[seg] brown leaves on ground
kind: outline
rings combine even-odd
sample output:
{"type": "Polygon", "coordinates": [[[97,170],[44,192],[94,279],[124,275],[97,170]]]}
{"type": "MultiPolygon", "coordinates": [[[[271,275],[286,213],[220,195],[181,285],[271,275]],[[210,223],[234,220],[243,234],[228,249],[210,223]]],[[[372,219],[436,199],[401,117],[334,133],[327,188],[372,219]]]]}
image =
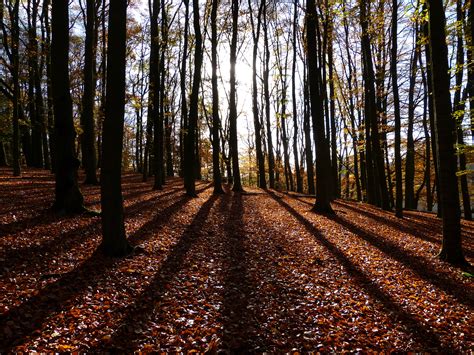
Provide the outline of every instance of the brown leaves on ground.
{"type": "MultiPolygon", "coordinates": [[[[198,182],[198,199],[185,197],[181,179],[170,179],[162,191],[151,191],[151,182],[143,183],[138,175],[126,174],[123,183],[127,232],[131,243],[142,246],[141,251],[123,259],[106,259],[96,250],[100,240],[100,217],[80,216],[63,218],[48,210],[53,200],[54,184],[52,176],[43,171],[27,170],[21,178],[13,178],[8,170],[0,170],[0,351],[132,351],[137,350],[196,351],[237,350],[249,352],[292,351],[397,350],[401,351],[466,352],[473,348],[473,280],[434,257],[440,247],[441,223],[434,215],[411,212],[402,220],[369,205],[339,200],[333,203],[336,216],[320,216],[309,211],[314,200],[304,196],[252,189],[243,194],[212,195],[212,184],[198,182]]],[[[464,249],[468,260],[473,261],[474,223],[463,222],[464,249]]],[[[99,187],[81,186],[87,206],[98,209],[100,205],[99,187]]]]}

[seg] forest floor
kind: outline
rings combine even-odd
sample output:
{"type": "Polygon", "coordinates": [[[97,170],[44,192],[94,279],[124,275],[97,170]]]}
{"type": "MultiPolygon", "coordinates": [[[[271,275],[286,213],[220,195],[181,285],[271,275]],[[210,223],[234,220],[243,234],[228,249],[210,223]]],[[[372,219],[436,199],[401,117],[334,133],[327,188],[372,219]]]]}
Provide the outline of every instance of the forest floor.
{"type": "MultiPolygon", "coordinates": [[[[122,259],[105,258],[97,249],[101,239],[100,217],[80,216],[66,217],[53,214],[49,207],[53,201],[54,179],[47,171],[25,170],[21,178],[13,178],[10,170],[2,169],[0,176],[0,351],[150,351],[154,350],[175,351],[317,351],[326,352],[385,350],[443,352],[468,352],[474,348],[474,280],[434,257],[440,247],[441,221],[431,214],[408,211],[403,220],[367,204],[338,200],[333,203],[335,216],[322,216],[310,212],[314,199],[301,195],[247,188],[246,193],[231,193],[215,196],[210,183],[198,182],[199,197],[186,198],[180,178],[170,179],[162,191],[151,191],[151,181],[145,184],[137,174],[124,174],[123,184],[127,233],[132,244],[141,246],[140,251],[122,259]]],[[[465,255],[474,263],[474,223],[462,222],[465,255]]],[[[100,209],[100,187],[81,186],[87,207],[100,209]]]]}

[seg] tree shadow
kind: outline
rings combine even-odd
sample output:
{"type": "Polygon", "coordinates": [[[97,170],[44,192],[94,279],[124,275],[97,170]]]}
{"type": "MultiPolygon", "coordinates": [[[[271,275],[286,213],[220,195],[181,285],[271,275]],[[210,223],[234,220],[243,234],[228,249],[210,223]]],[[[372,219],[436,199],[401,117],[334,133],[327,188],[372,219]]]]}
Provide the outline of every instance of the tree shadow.
{"type": "Polygon", "coordinates": [[[226,211],[226,217],[227,221],[224,227],[223,242],[222,244],[225,249],[223,252],[224,264],[223,268],[224,272],[223,285],[223,304],[221,314],[221,319],[223,326],[222,347],[233,352],[247,352],[253,349],[257,341],[257,325],[249,303],[254,293],[249,275],[247,253],[244,241],[247,236],[245,231],[243,219],[244,209],[242,193],[230,192],[222,199],[220,211],[226,211]]]}
{"type": "MultiPolygon", "coordinates": [[[[106,272],[114,267],[119,260],[104,257],[101,252],[97,250],[86,260],[76,268],[66,273],[54,276],[60,278],[46,286],[27,300],[17,306],[12,307],[0,317],[0,329],[11,328],[11,336],[4,332],[0,332],[0,351],[9,352],[16,346],[20,345],[29,339],[35,331],[41,329],[48,317],[70,308],[72,300],[81,294],[89,287],[95,288],[100,281],[104,279],[106,272]]],[[[147,230],[167,221],[172,214],[177,212],[191,199],[183,196],[179,200],[167,207],[157,212],[157,216],[137,230],[129,239],[133,244],[142,243],[155,235],[147,230]]],[[[71,232],[71,236],[77,236],[77,229],[75,233],[71,232]]],[[[210,186],[206,185],[202,190],[206,190],[210,186]]],[[[55,244],[51,241],[50,247],[55,244]]],[[[74,243],[80,241],[74,240],[74,243]]]]}
{"type": "MultiPolygon", "coordinates": [[[[292,207],[281,199],[277,197],[274,193],[269,191],[269,195],[283,207],[297,220],[303,225],[308,232],[312,234],[319,243],[325,247],[328,251],[344,268],[354,282],[366,293],[374,300],[385,309],[387,315],[392,319],[394,323],[400,323],[407,328],[416,339],[418,343],[422,346],[424,351],[435,350],[450,350],[442,345],[438,335],[429,328],[424,325],[413,315],[401,307],[401,305],[387,293],[373,282],[371,278],[358,266],[353,263],[338,247],[324,236],[311,222],[301,215],[292,207]]],[[[341,218],[331,216],[331,219],[339,219],[341,218]]]]}
{"type": "MultiPolygon", "coordinates": [[[[158,272],[150,283],[142,293],[134,300],[133,304],[126,308],[119,328],[117,328],[111,338],[100,342],[94,347],[93,351],[125,351],[127,352],[135,350],[136,343],[141,337],[134,330],[141,326],[145,327],[150,315],[161,311],[157,308],[166,290],[166,286],[170,284],[173,278],[183,267],[186,256],[201,235],[203,227],[206,223],[209,214],[215,202],[220,197],[216,195],[211,195],[211,197],[202,205],[200,209],[175,245],[170,250],[167,257],[163,262],[158,272]]],[[[144,230],[153,229],[152,225],[141,228],[144,230]]],[[[152,235],[156,235],[156,229],[147,233],[152,235]]],[[[140,238],[140,232],[137,232],[137,238],[140,238]]],[[[185,200],[193,200],[190,196],[185,200]]]]}

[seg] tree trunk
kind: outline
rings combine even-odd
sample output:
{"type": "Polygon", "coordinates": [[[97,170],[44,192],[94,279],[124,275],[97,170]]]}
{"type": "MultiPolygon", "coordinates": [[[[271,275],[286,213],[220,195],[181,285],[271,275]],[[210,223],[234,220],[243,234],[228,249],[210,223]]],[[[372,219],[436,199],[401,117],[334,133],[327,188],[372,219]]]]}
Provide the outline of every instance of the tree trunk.
{"type": "Polygon", "coordinates": [[[125,94],[126,42],[126,24],[127,0],[115,0],[110,2],[109,15],[109,28],[107,62],[108,62],[105,113],[103,129],[103,140],[102,144],[103,150],[103,157],[100,180],[101,184],[102,228],[102,250],[107,255],[117,257],[123,256],[131,252],[132,248],[128,242],[125,233],[123,203],[121,184],[122,149],[123,139],[125,94]]]}
{"type": "Polygon", "coordinates": [[[220,168],[220,145],[219,132],[221,125],[219,114],[219,99],[217,69],[218,64],[217,53],[218,38],[217,33],[217,12],[220,0],[212,0],[211,19],[211,51],[212,73],[211,82],[212,80],[212,150],[213,168],[214,194],[222,194],[224,191],[222,187],[222,180],[220,168]]]}
{"type": "Polygon", "coordinates": [[[87,0],[86,5],[86,34],[85,45],[84,68],[84,91],[82,99],[82,107],[81,124],[83,129],[83,133],[81,137],[82,161],[86,175],[85,180],[85,184],[98,184],[96,171],[97,165],[97,161],[95,144],[96,138],[95,133],[94,110],[94,105],[96,81],[95,77],[96,57],[96,45],[95,41],[96,11],[94,0],[87,0]]]}
{"type": "Polygon", "coordinates": [[[298,19],[298,0],[294,0],[293,21],[292,37],[293,52],[292,75],[292,95],[293,117],[293,151],[295,168],[296,176],[296,190],[299,194],[303,192],[303,182],[301,174],[298,153],[298,114],[297,110],[296,87],[296,77],[297,55],[297,41],[298,19]]]}
{"type": "Polygon", "coordinates": [[[243,191],[240,174],[238,145],[237,128],[237,118],[236,95],[236,80],[235,71],[237,51],[238,22],[239,12],[239,0],[232,0],[232,35],[230,51],[230,92],[229,113],[230,135],[229,139],[230,151],[232,158],[233,187],[232,191],[239,192],[243,191]]]}
{"type": "Polygon", "coordinates": [[[55,121],[56,161],[56,177],[54,209],[60,211],[67,213],[75,213],[84,211],[83,202],[83,197],[79,189],[77,179],[77,170],[79,166],[79,162],[75,155],[75,140],[76,134],[73,122],[72,102],[70,93],[69,70],[69,60],[68,56],[69,52],[69,20],[68,3],[60,0],[53,0],[52,5],[52,36],[51,57],[53,70],[52,71],[52,83],[55,121]]]}
{"type": "Polygon", "coordinates": [[[198,0],[193,0],[193,21],[195,40],[195,51],[194,68],[192,90],[190,98],[188,125],[184,143],[185,143],[184,151],[185,155],[184,170],[184,182],[187,195],[192,196],[196,196],[195,182],[196,176],[196,154],[197,126],[199,111],[198,112],[199,93],[201,78],[201,70],[203,58],[202,39],[200,24],[199,4],[198,0]]]}
{"type": "Polygon", "coordinates": [[[320,89],[319,75],[317,61],[317,40],[316,36],[317,18],[315,0],[308,0],[306,12],[306,32],[307,46],[308,68],[308,75],[311,110],[316,148],[316,177],[317,181],[316,188],[316,199],[313,211],[320,213],[334,213],[330,203],[330,192],[327,186],[331,186],[330,181],[330,155],[324,128],[324,121],[323,104],[320,89]]]}
{"type": "Polygon", "coordinates": [[[439,256],[442,260],[455,264],[462,264],[466,262],[462,251],[460,221],[460,212],[458,188],[456,173],[455,138],[455,122],[452,117],[452,112],[450,98],[450,79],[448,71],[448,51],[446,43],[445,24],[446,22],[442,0],[428,0],[429,18],[429,41],[431,57],[432,83],[434,100],[436,143],[438,147],[440,200],[443,212],[443,237],[442,246],[439,256]]]}

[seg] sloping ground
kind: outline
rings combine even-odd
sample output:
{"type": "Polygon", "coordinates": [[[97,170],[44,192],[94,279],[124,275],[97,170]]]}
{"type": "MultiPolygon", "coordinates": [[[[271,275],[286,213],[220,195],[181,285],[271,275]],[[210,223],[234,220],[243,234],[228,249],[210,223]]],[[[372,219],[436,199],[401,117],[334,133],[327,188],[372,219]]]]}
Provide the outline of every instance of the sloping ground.
{"type": "MultiPolygon", "coordinates": [[[[365,204],[338,200],[333,205],[337,214],[328,218],[309,212],[314,200],[303,196],[251,189],[244,194],[213,195],[210,183],[198,182],[199,198],[186,198],[180,179],[170,179],[163,191],[151,191],[151,182],[143,183],[138,175],[124,175],[124,186],[127,232],[132,243],[143,246],[143,250],[125,259],[109,259],[96,252],[100,239],[100,218],[84,216],[66,218],[53,215],[50,210],[54,189],[53,177],[44,171],[27,170],[21,178],[13,178],[8,170],[0,170],[0,351],[122,351],[145,350],[188,351],[192,350],[289,351],[398,350],[452,352],[466,352],[473,349],[474,296],[472,279],[434,257],[440,246],[441,223],[434,215],[408,212],[402,222],[390,214],[365,204]]],[[[464,247],[468,260],[474,261],[474,223],[463,222],[464,247]]],[[[88,207],[99,208],[99,188],[82,186],[88,207]]]]}

